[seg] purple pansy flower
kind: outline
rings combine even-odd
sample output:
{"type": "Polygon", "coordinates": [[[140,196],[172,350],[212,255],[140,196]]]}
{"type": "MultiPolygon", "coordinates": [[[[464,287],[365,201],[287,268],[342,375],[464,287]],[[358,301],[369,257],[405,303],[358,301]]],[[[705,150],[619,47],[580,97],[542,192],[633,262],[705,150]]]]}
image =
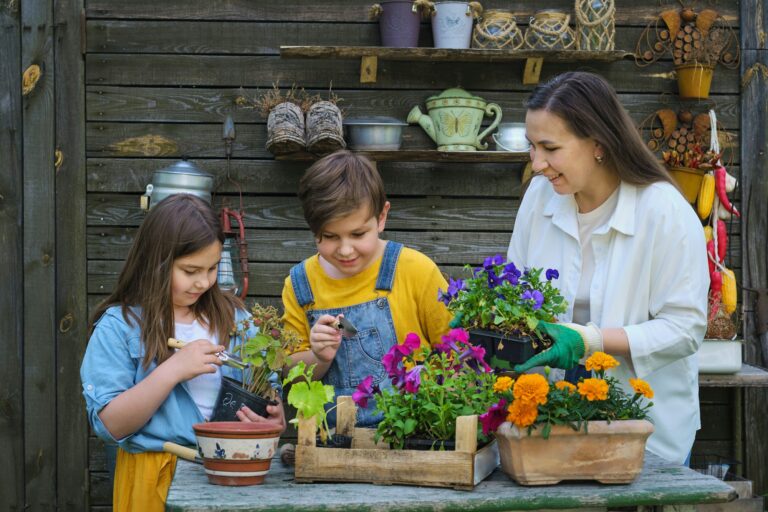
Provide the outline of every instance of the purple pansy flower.
{"type": "Polygon", "coordinates": [[[558,279],[559,277],[559,272],[555,269],[547,269],[545,274],[548,281],[550,281],[553,279],[558,279]]]}
{"type": "Polygon", "coordinates": [[[479,419],[482,425],[482,431],[484,435],[486,435],[497,430],[500,425],[506,421],[507,413],[507,408],[506,410],[507,403],[505,399],[501,399],[498,403],[490,407],[488,411],[480,415],[479,419]]]}
{"type": "Polygon", "coordinates": [[[438,300],[442,302],[447,306],[450,302],[452,300],[457,297],[460,291],[464,288],[465,284],[462,279],[457,279],[449,278],[449,285],[446,291],[438,290],[438,300]]]}
{"type": "Polygon", "coordinates": [[[544,300],[544,296],[540,291],[536,290],[526,290],[522,293],[521,298],[523,300],[530,300],[534,301],[533,309],[536,310],[541,308],[544,300]]]}
{"type": "Polygon", "coordinates": [[[509,262],[504,268],[503,278],[513,285],[513,286],[518,284],[520,276],[522,275],[521,271],[517,268],[513,262],[509,262]]]}
{"type": "Polygon", "coordinates": [[[504,260],[501,254],[497,254],[497,255],[490,257],[485,258],[483,265],[483,269],[490,270],[494,267],[503,263],[504,260]]]}
{"type": "Polygon", "coordinates": [[[368,376],[359,384],[352,396],[354,402],[361,408],[367,408],[368,400],[372,398],[374,394],[378,392],[378,386],[373,386],[373,376],[368,376]]]}

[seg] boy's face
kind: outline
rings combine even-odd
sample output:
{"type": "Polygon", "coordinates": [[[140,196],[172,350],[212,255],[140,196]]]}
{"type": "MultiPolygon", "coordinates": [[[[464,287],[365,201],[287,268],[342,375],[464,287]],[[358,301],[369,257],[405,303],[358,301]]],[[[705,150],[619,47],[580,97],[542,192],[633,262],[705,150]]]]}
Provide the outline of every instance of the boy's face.
{"type": "Polygon", "coordinates": [[[369,205],[362,206],[349,215],[335,219],[325,225],[320,234],[322,238],[316,239],[318,251],[322,259],[331,265],[336,272],[331,277],[342,278],[356,275],[365,269],[382,254],[383,246],[378,235],[384,230],[390,203],[386,202],[382,211],[378,217],[371,216],[369,205]]]}

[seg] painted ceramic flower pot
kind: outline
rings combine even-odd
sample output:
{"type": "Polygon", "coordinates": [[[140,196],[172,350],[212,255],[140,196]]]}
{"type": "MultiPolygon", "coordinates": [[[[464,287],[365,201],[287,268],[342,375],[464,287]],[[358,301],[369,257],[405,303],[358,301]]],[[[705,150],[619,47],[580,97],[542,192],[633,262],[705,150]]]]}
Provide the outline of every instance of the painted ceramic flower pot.
{"type": "Polygon", "coordinates": [[[493,132],[501,121],[502,116],[501,107],[494,103],[488,103],[478,96],[474,96],[461,88],[453,88],[443,91],[440,95],[429,97],[426,102],[428,115],[424,115],[418,106],[413,107],[408,116],[407,121],[410,125],[418,123],[437,144],[438,151],[473,151],[486,149],[488,144],[482,141],[489,133],[493,132]],[[494,116],[491,125],[478,135],[485,115],[494,116]]]}
{"type": "Polygon", "coordinates": [[[502,469],[511,478],[521,485],[553,485],[565,480],[593,480],[608,484],[624,484],[632,482],[642,470],[646,440],[654,429],[652,424],[645,420],[625,420],[612,422],[590,421],[586,433],[582,430],[578,432],[567,426],[553,426],[547,439],[542,438],[542,426],[528,434],[526,429],[519,429],[507,421],[494,433],[498,442],[502,469]]]}
{"type": "Polygon", "coordinates": [[[273,456],[277,452],[280,430],[268,425],[235,421],[237,422],[207,422],[193,425],[197,440],[198,450],[210,483],[219,485],[238,486],[261,484],[270,467],[273,456]]]}

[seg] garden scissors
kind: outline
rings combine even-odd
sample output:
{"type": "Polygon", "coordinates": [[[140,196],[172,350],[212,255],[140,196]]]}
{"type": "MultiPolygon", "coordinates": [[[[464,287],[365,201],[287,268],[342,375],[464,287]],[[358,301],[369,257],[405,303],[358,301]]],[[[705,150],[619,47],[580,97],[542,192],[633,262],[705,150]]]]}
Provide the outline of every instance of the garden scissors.
{"type": "MultiPolygon", "coordinates": [[[[223,363],[234,368],[242,370],[249,368],[251,363],[248,363],[226,351],[215,353],[223,363]]],[[[168,345],[169,347],[178,349],[183,348],[187,343],[173,338],[168,338],[168,345]]]]}
{"type": "Polygon", "coordinates": [[[333,325],[336,329],[340,330],[344,336],[349,337],[356,335],[358,331],[354,324],[343,316],[339,316],[336,321],[333,325]]]}

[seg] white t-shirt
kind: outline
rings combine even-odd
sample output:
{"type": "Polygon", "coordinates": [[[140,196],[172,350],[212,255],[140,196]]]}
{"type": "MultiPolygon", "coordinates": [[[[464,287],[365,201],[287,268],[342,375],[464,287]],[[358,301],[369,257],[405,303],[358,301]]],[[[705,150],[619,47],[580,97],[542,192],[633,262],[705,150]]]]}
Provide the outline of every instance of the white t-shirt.
{"type": "Polygon", "coordinates": [[[579,236],[582,252],[582,267],[581,276],[573,306],[573,323],[585,325],[591,321],[590,314],[590,291],[595,268],[595,258],[592,243],[592,235],[595,230],[607,223],[614,211],[618,200],[618,187],[605,202],[592,211],[585,213],[577,213],[577,218],[579,229],[579,236]]]}
{"type": "MultiPolygon", "coordinates": [[[[216,369],[216,373],[210,373],[202,374],[185,382],[185,386],[193,399],[202,415],[206,420],[210,419],[217,396],[221,386],[221,371],[219,366],[213,365],[216,369]]],[[[212,333],[196,319],[190,324],[175,322],[175,338],[184,342],[191,342],[200,339],[209,339],[213,345],[218,345],[218,339],[216,335],[212,333]]]]}

